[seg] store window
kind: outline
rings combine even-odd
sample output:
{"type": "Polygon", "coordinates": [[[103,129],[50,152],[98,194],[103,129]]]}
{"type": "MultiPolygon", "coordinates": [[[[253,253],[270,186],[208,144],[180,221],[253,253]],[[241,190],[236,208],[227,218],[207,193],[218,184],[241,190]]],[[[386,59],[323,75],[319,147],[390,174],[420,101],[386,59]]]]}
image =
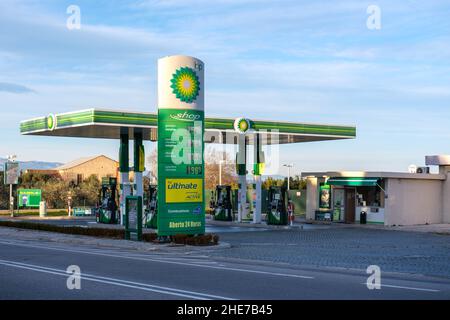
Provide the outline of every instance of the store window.
{"type": "Polygon", "coordinates": [[[330,209],[331,207],[331,195],[330,190],[331,192],[331,186],[327,184],[321,183],[319,189],[319,208],[322,209],[330,209]]]}
{"type": "Polygon", "coordinates": [[[361,207],[365,206],[372,207],[377,207],[384,208],[385,204],[384,192],[382,191],[382,187],[384,190],[384,181],[380,181],[380,186],[364,186],[356,188],[357,194],[357,205],[361,207]]]}

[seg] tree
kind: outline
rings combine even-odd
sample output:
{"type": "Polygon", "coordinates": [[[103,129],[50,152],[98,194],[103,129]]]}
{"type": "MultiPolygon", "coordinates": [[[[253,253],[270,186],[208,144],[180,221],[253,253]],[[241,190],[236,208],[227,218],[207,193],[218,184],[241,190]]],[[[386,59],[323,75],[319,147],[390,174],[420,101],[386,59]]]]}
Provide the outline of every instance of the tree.
{"type": "Polygon", "coordinates": [[[273,186],[283,186],[285,182],[284,180],[280,179],[274,179],[273,177],[269,177],[263,181],[262,184],[262,188],[264,189],[268,189],[273,186]]]}
{"type": "MultiPolygon", "coordinates": [[[[299,190],[306,189],[306,180],[297,175],[297,176],[290,177],[290,179],[289,186],[291,190],[299,190]]],[[[287,178],[285,178],[284,181],[283,186],[286,187],[287,187],[287,178]]]]}
{"type": "MultiPolygon", "coordinates": [[[[269,177],[263,181],[262,188],[267,189],[272,186],[276,186],[280,187],[281,186],[287,188],[287,178],[281,179],[275,179],[271,177],[269,177]]],[[[293,176],[295,177],[290,177],[290,184],[289,186],[291,190],[301,190],[306,189],[306,180],[301,178],[300,176],[293,176]]]]}
{"type": "Polygon", "coordinates": [[[59,178],[53,178],[41,184],[42,195],[43,199],[47,202],[48,208],[63,208],[67,207],[68,193],[71,188],[69,182],[64,181],[59,178]]]}
{"type": "Polygon", "coordinates": [[[148,176],[149,180],[149,184],[156,184],[157,182],[158,168],[157,166],[158,158],[157,148],[155,148],[149,155],[147,158],[148,169],[147,169],[149,173],[148,176]]]}
{"type": "Polygon", "coordinates": [[[220,164],[222,161],[221,169],[222,181],[222,185],[230,185],[235,188],[237,187],[237,180],[236,167],[233,161],[228,153],[224,152],[218,152],[210,147],[205,152],[205,188],[208,190],[213,190],[218,185],[220,181],[219,176],[220,164]]]}
{"type": "Polygon", "coordinates": [[[98,201],[98,197],[101,186],[101,184],[97,176],[98,175],[91,175],[86,179],[79,185],[73,188],[73,204],[76,206],[95,206],[98,201]]]}

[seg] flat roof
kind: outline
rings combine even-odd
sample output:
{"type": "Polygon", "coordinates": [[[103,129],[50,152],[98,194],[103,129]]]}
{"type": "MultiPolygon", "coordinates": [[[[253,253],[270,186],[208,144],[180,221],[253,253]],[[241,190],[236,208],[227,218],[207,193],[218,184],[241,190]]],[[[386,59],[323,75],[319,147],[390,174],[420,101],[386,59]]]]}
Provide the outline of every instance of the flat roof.
{"type": "Polygon", "coordinates": [[[53,170],[57,171],[62,170],[72,169],[73,168],[81,165],[93,160],[100,158],[105,158],[111,161],[118,163],[117,161],[108,157],[104,155],[95,155],[97,156],[84,157],[76,159],[57,167],[53,169],[53,170]]]}
{"type": "MultiPolygon", "coordinates": [[[[55,114],[56,120],[56,126],[52,129],[48,128],[47,123],[48,115],[23,121],[20,124],[20,131],[22,135],[31,135],[88,138],[119,139],[121,130],[128,129],[131,138],[135,129],[143,130],[144,140],[156,141],[157,129],[157,113],[135,112],[92,108],[68,113],[55,114]]],[[[356,135],[356,126],[351,126],[303,123],[278,121],[253,120],[253,133],[248,133],[249,139],[249,145],[253,143],[252,135],[260,134],[263,144],[282,144],[345,139],[354,139],[356,135]]],[[[239,133],[234,131],[234,118],[221,118],[205,117],[205,143],[216,143],[237,144],[239,133]]]]}
{"type": "Polygon", "coordinates": [[[445,166],[450,166],[450,155],[434,155],[432,156],[428,156],[424,157],[427,159],[425,161],[426,165],[445,166]]]}
{"type": "Polygon", "coordinates": [[[376,172],[354,171],[329,171],[327,172],[305,172],[301,174],[301,178],[312,177],[342,177],[365,178],[383,178],[406,179],[410,179],[433,180],[446,180],[446,176],[443,174],[419,174],[415,173],[393,172],[376,172]]]}

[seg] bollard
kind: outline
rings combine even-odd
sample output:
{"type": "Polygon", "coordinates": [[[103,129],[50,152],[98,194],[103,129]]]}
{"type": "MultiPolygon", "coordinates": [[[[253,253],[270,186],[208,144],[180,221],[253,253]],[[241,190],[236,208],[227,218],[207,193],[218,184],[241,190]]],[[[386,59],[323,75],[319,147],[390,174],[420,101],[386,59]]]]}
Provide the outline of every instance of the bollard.
{"type": "Polygon", "coordinates": [[[39,210],[39,215],[42,219],[42,217],[46,217],[47,215],[47,210],[46,203],[45,201],[41,201],[40,203],[39,210]]]}

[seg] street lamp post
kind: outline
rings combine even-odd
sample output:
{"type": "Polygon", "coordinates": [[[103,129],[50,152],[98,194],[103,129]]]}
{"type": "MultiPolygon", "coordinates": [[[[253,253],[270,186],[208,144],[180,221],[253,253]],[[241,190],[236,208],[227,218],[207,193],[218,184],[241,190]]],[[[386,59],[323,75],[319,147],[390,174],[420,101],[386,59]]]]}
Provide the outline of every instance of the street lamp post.
{"type": "Polygon", "coordinates": [[[222,172],[223,164],[227,161],[223,159],[222,159],[220,160],[219,161],[219,185],[222,185],[222,172]]]}
{"type": "MultiPolygon", "coordinates": [[[[9,185],[9,199],[10,213],[11,217],[14,217],[14,204],[13,189],[13,185],[11,182],[9,185]]],[[[8,155],[7,158],[8,162],[15,162],[17,157],[16,155],[8,155]]],[[[6,169],[4,173],[6,176],[6,169]]]]}
{"type": "Polygon", "coordinates": [[[288,173],[287,188],[288,192],[290,189],[290,171],[292,167],[293,169],[294,165],[292,164],[284,164],[283,166],[288,168],[288,173]]]}
{"type": "Polygon", "coordinates": [[[70,218],[71,214],[72,198],[72,192],[70,191],[68,191],[68,198],[67,196],[68,202],[68,215],[70,218]]]}
{"type": "Polygon", "coordinates": [[[222,149],[220,153],[219,166],[219,185],[222,185],[222,166],[225,161],[225,153],[223,149],[223,136],[221,132],[219,132],[219,142],[222,149]]]}

